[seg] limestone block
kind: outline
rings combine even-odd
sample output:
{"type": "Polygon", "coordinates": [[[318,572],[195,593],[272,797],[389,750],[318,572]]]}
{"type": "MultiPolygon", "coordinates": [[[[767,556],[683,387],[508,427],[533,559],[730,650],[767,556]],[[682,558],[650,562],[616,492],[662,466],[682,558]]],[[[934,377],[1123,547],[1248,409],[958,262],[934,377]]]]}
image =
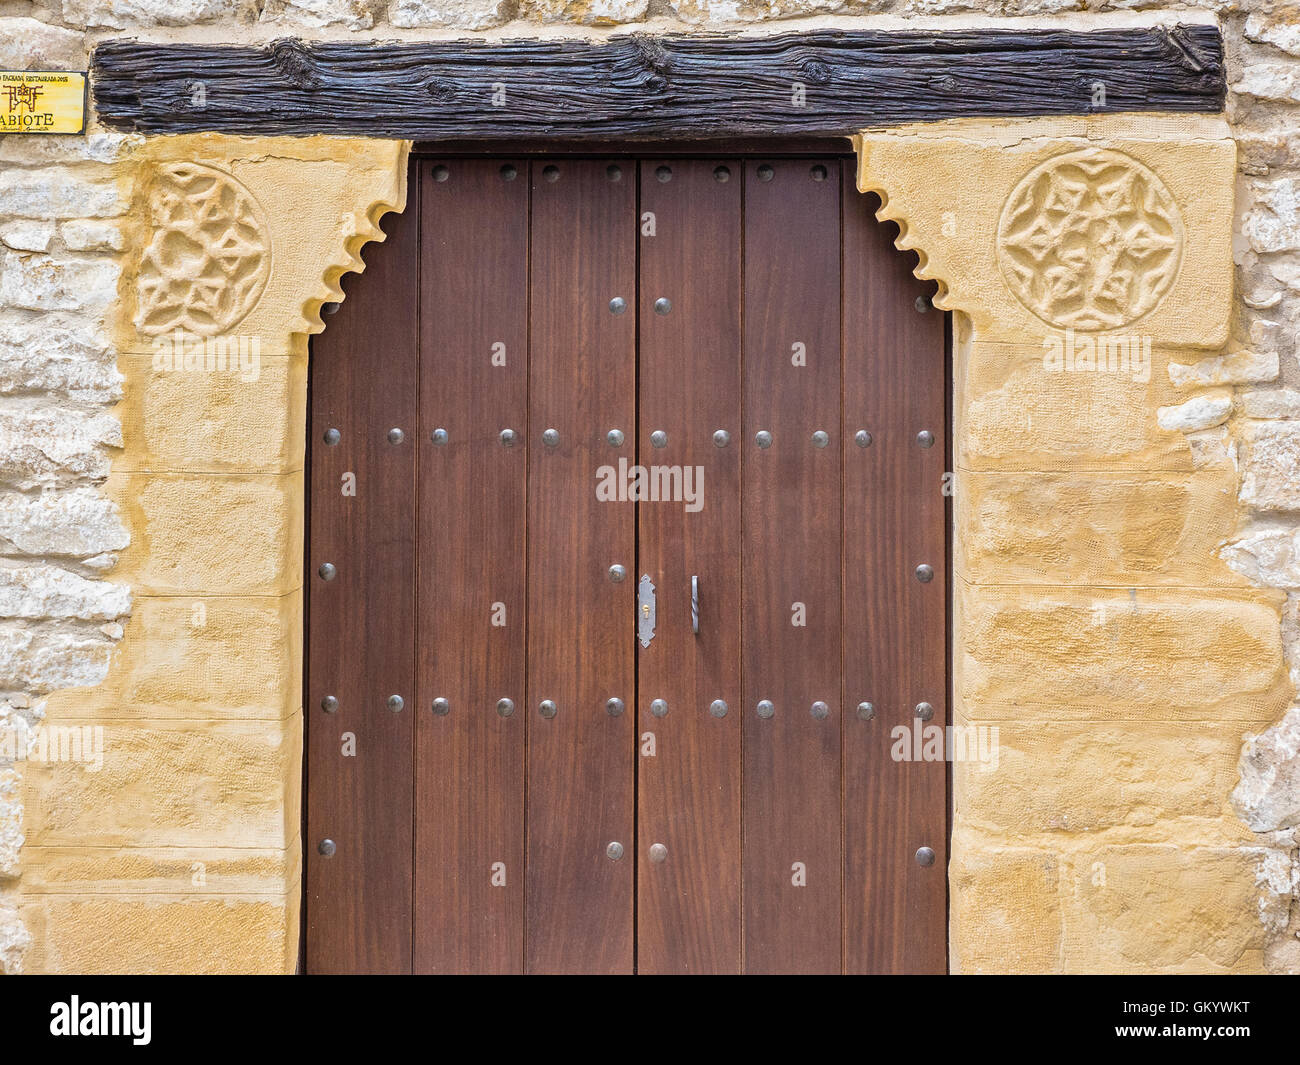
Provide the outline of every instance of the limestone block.
{"type": "Polygon", "coordinates": [[[78,721],[46,715],[45,728],[83,727],[81,757],[31,759],[25,764],[26,790],[25,831],[28,846],[133,847],[238,847],[286,849],[298,833],[297,802],[301,746],[300,715],[284,721],[78,721]]]}
{"type": "Polygon", "coordinates": [[[1148,360],[1135,371],[1055,370],[1051,350],[1040,343],[1021,345],[973,343],[968,351],[954,355],[956,429],[955,460],[959,468],[1061,471],[1076,469],[1191,470],[1193,465],[1189,442],[1159,429],[1155,412],[1161,405],[1178,403],[1181,398],[1163,371],[1172,353],[1152,344],[1148,360]]]}
{"type": "Polygon", "coordinates": [[[25,969],[33,972],[89,974],[267,974],[294,973],[298,949],[297,888],[276,896],[230,894],[219,898],[191,895],[35,895],[22,907],[22,917],[34,941],[26,956],[25,969]]]}
{"type": "Polygon", "coordinates": [[[967,718],[983,722],[1002,716],[1031,719],[1223,720],[1261,727],[1277,718],[1292,697],[1281,644],[1281,593],[1264,591],[1214,592],[1151,588],[1073,590],[1049,587],[958,587],[959,643],[954,649],[956,688],[967,718]]]}
{"type": "Polygon", "coordinates": [[[83,318],[59,314],[46,314],[33,318],[6,315],[0,311],[0,395],[32,391],[60,393],[77,400],[95,403],[107,403],[118,395],[120,381],[109,342],[97,325],[83,318]]]}
{"type": "Polygon", "coordinates": [[[47,704],[50,716],[73,715],[97,720],[137,718],[218,721],[241,719],[285,720],[295,714],[301,703],[302,649],[301,594],[296,592],[281,597],[239,598],[225,596],[174,598],[145,596],[135,599],[114,667],[99,686],[88,690],[52,693],[47,704]]]}
{"type": "Polygon", "coordinates": [[[955,761],[954,783],[959,821],[1011,840],[1049,833],[1068,835],[1120,828],[1140,829],[1145,835],[1186,832],[1177,819],[1198,818],[1219,822],[1218,832],[1248,842],[1254,838],[1234,816],[1227,797],[1235,782],[1242,732],[1240,724],[1209,722],[1090,722],[1020,719],[997,721],[997,762],[955,761]]]}
{"type": "Polygon", "coordinates": [[[232,595],[281,595],[301,586],[303,503],[301,474],[261,475],[114,473],[107,482],[106,493],[118,503],[133,535],[113,576],[130,584],[137,594],[175,595],[213,593],[232,595]]]}
{"type": "Polygon", "coordinates": [[[1285,924],[1286,903],[1269,886],[1270,866],[1291,865],[1284,852],[1260,847],[1237,848],[1130,844],[1095,847],[1073,854],[1068,875],[1069,892],[1064,907],[1066,971],[1101,973],[1246,973],[1263,971],[1263,952],[1269,932],[1285,924]]]}
{"type": "Polygon", "coordinates": [[[985,842],[970,832],[954,833],[950,870],[950,966],[953,973],[1044,973],[1058,971],[1061,966],[1062,923],[1059,900],[1059,862],[1051,851],[985,842]]]}
{"type": "Polygon", "coordinates": [[[303,469],[307,366],[305,357],[260,359],[255,351],[229,352],[224,365],[214,356],[189,368],[169,365],[149,356],[124,356],[119,364],[126,378],[124,400],[114,413],[121,419],[127,450],[114,461],[114,471],[183,471],[288,473],[303,469]]]}
{"type": "Polygon", "coordinates": [[[1242,426],[1243,454],[1243,470],[1240,493],[1242,503],[1264,510],[1300,510],[1300,422],[1248,421],[1242,426]]]}
{"type": "Polygon", "coordinates": [[[1257,735],[1250,736],[1241,752],[1239,781],[1232,795],[1233,804],[1243,819],[1258,832],[1282,831],[1300,826],[1300,707],[1291,707],[1281,721],[1257,735]]]}
{"type": "Polygon", "coordinates": [[[128,194],[114,182],[89,179],[73,169],[55,166],[41,169],[19,169],[10,167],[0,170],[0,213],[35,219],[105,218],[123,214],[128,205],[128,194]]]}
{"type": "Polygon", "coordinates": [[[389,20],[395,26],[405,28],[418,28],[445,26],[468,30],[480,30],[502,25],[510,21],[519,5],[511,0],[394,0],[389,5],[389,20]]]}
{"type": "Polygon", "coordinates": [[[1157,423],[1164,431],[1192,432],[1214,427],[1226,421],[1233,411],[1233,396],[1229,390],[1217,390],[1200,394],[1177,405],[1158,408],[1157,423]]]}
{"type": "Polygon", "coordinates": [[[966,581],[977,584],[1178,585],[1244,585],[1215,556],[1218,546],[1237,529],[1236,476],[1229,468],[1192,473],[1165,474],[1080,472],[1074,473],[964,473],[954,500],[957,534],[954,539],[957,568],[966,581]]]}
{"type": "Polygon", "coordinates": [[[314,29],[333,27],[345,30],[363,30],[372,28],[383,10],[386,0],[266,0],[259,20],[287,28],[298,27],[314,29]]]}

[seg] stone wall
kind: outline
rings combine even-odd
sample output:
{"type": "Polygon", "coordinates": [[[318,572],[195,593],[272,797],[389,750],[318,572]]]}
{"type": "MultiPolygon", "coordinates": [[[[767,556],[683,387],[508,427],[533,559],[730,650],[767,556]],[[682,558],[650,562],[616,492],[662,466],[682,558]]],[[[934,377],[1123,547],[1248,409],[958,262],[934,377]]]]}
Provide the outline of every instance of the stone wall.
{"type": "MultiPolygon", "coordinates": [[[[294,966],[298,875],[301,440],[306,333],[373,226],[375,210],[399,207],[393,148],[319,139],[280,146],[207,138],[149,141],[99,130],[84,137],[0,137],[0,734],[49,739],[38,726],[103,728],[103,765],[0,748],[0,965],[6,971],[281,971],[294,966]],[[322,239],[268,279],[247,331],[263,340],[261,373],[247,388],[217,377],[182,388],[154,371],[149,312],[167,303],[147,282],[159,182],[192,180],[176,164],[208,158],[257,195],[269,226],[313,203],[322,239]]],[[[964,347],[958,374],[973,391],[957,501],[961,571],[956,605],[968,641],[955,651],[957,713],[988,721],[994,704],[1030,709],[1002,720],[1003,772],[988,781],[958,773],[953,866],[953,967],[958,970],[1300,971],[1296,846],[1300,799],[1300,459],[1300,6],[1248,1],[1208,5],[1223,23],[1230,65],[1229,127],[1237,148],[1234,223],[1235,294],[1223,335],[1156,352],[1155,379],[1136,409],[1114,407],[1060,399],[1036,424],[1052,443],[1092,437],[1081,466],[978,461],[1008,449],[981,389],[1019,403],[1006,361],[1040,352],[964,347]],[[1072,581],[1044,592],[1045,573],[1065,565],[1072,581]],[[1024,514],[1071,514],[1068,533],[1024,514]]],[[[371,39],[715,29],[786,30],[815,24],[949,26],[1050,19],[1083,28],[1184,10],[1177,4],[991,0],[719,0],[9,0],[0,19],[0,69],[83,69],[94,42],[121,35],[168,41],[241,42],[288,36],[371,39]]],[[[1173,183],[1215,181],[1191,156],[1173,183]]]]}

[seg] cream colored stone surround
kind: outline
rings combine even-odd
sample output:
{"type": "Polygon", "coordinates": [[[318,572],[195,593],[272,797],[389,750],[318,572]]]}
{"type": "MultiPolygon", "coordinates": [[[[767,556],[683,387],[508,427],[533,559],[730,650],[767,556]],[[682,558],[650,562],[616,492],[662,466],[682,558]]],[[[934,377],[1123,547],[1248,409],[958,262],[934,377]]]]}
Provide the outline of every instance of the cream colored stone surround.
{"type": "MultiPolygon", "coordinates": [[[[1285,844],[1249,830],[1229,805],[1244,735],[1276,722],[1294,697],[1281,644],[1283,592],[1256,587],[1217,557],[1241,523],[1235,453],[1219,381],[1248,354],[1226,352],[1233,295],[1232,236],[1235,148],[1222,121],[1182,117],[1113,116],[1072,120],[960,121],[861,133],[859,188],[879,194],[925,276],[941,282],[940,306],[954,313],[954,720],[1000,728],[999,767],[955,766],[951,884],[953,971],[1258,971],[1285,930],[1293,872],[1285,844]],[[1046,369],[1045,345],[1070,323],[1079,338],[1132,335],[1151,342],[1150,375],[1046,369]],[[1072,234],[1074,254],[1057,255],[1036,239],[1043,225],[1072,234]]],[[[112,578],[130,585],[135,605],[104,684],[50,695],[46,722],[103,724],[108,757],[98,774],[70,764],[27,767],[20,914],[31,937],[27,971],[291,971],[296,963],[300,869],[303,468],[308,339],[367,240],[381,239],[377,218],[405,206],[406,142],[195,136],[149,140],[121,171],[135,201],[117,339],[125,397],[119,408],[125,445],[107,482],[131,535],[112,578]],[[213,335],[256,338],[261,356],[258,378],[155,367],[157,336],[178,322],[213,335]],[[218,298],[192,281],[214,268],[232,279],[218,298]]]]}

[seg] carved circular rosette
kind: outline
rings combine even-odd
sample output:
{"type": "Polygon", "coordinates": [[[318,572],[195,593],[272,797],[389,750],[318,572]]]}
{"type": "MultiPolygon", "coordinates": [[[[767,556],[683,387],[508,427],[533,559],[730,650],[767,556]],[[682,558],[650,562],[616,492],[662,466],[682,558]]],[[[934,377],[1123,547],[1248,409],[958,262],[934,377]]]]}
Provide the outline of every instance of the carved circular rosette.
{"type": "Polygon", "coordinates": [[[1183,244],[1183,227],[1179,209],[1169,190],[1151,169],[1121,152],[1105,149],[1085,149],[1053,157],[1033,169],[1016,186],[1003,208],[998,230],[997,257],[1003,277],[1019,301],[1036,316],[1053,327],[1090,331],[1118,329],[1133,323],[1154,309],[1172,286],[1179,269],[1183,244]]]}
{"type": "Polygon", "coordinates": [[[163,165],[147,193],[154,234],[141,259],[137,283],[138,302],[137,325],[143,333],[154,335],[180,329],[207,337],[230,330],[250,312],[263,292],[270,270],[270,244],[263,211],[250,191],[228,173],[199,163],[183,162],[163,165]]]}

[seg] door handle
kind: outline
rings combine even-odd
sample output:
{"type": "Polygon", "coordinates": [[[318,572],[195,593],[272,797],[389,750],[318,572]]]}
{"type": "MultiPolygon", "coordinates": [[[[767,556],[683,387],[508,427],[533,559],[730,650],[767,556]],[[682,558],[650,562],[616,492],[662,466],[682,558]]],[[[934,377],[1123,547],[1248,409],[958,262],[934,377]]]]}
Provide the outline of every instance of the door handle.
{"type": "Polygon", "coordinates": [[[699,579],[697,575],[692,575],[691,580],[691,610],[692,632],[698,636],[699,630],[699,579]]]}

